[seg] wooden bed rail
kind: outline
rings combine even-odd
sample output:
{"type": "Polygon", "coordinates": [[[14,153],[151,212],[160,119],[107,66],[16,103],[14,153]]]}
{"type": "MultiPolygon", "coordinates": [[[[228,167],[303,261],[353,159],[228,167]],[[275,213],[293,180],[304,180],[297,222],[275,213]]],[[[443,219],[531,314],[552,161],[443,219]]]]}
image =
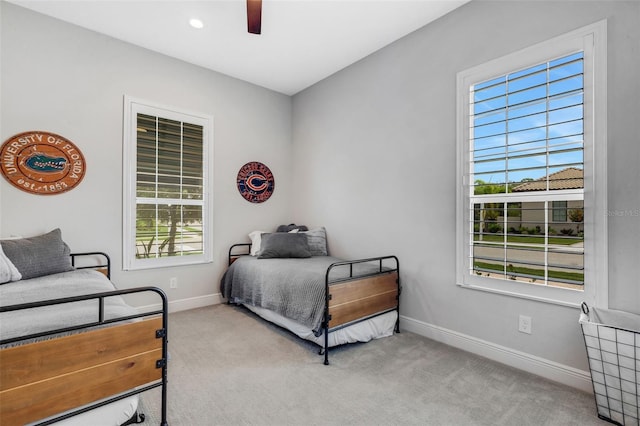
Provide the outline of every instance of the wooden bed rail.
{"type": "Polygon", "coordinates": [[[383,256],[379,257],[347,261],[335,262],[328,267],[325,277],[325,310],[323,323],[324,333],[324,364],[328,366],[328,336],[329,332],[339,329],[394,310],[398,313],[394,330],[399,333],[399,297],[401,292],[399,259],[395,256],[383,256]],[[354,275],[354,265],[373,262],[378,263],[377,271],[361,275],[354,275]],[[349,267],[349,277],[331,280],[331,272],[338,267],[349,267]],[[385,267],[385,262],[393,264],[385,267]]]}
{"type": "Polygon", "coordinates": [[[65,413],[37,424],[48,425],[157,387],[161,387],[162,408],[161,425],[167,425],[167,362],[168,306],[166,294],[157,287],[140,287],[10,306],[0,307],[0,312],[4,312],[97,299],[100,307],[97,321],[77,326],[2,340],[0,345],[51,335],[73,331],[77,333],[0,349],[0,424],[4,426],[20,425],[65,413]],[[103,319],[104,298],[142,292],[154,292],[162,299],[162,309],[109,320],[103,319]]]}

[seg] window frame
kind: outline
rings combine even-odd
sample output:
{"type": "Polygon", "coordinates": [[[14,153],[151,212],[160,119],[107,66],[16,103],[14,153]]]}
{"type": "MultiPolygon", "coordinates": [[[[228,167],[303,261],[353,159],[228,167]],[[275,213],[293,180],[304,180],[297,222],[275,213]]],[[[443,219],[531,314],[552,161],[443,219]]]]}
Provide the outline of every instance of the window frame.
{"type": "Polygon", "coordinates": [[[555,201],[551,201],[552,205],[551,207],[552,211],[552,218],[550,223],[562,223],[567,222],[568,218],[568,200],[557,200],[555,201]]]}
{"type": "Polygon", "coordinates": [[[608,307],[607,186],[606,170],[607,140],[607,87],[607,62],[606,19],[546,41],[462,71],[457,74],[456,141],[457,145],[456,232],[456,283],[463,288],[473,289],[567,306],[578,307],[583,301],[592,306],[608,307]],[[584,251],[584,266],[585,282],[583,291],[478,276],[474,275],[470,263],[469,249],[471,236],[469,231],[471,190],[469,141],[471,112],[469,99],[471,87],[476,84],[557,58],[571,54],[579,50],[584,51],[584,226],[585,230],[584,251]]]}
{"type": "Polygon", "coordinates": [[[163,105],[125,95],[124,99],[123,136],[123,270],[137,270],[207,263],[213,262],[213,199],[212,195],[213,179],[213,116],[163,105]],[[138,113],[199,125],[203,127],[203,198],[202,203],[203,215],[203,253],[183,256],[173,256],[145,259],[139,259],[136,255],[136,231],[137,135],[136,125],[138,113]]]}

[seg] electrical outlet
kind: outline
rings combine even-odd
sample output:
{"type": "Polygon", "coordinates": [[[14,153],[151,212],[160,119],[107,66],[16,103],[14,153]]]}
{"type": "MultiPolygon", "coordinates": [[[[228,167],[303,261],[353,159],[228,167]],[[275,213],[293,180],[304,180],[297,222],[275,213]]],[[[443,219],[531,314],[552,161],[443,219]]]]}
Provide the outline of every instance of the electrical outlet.
{"type": "Polygon", "coordinates": [[[176,277],[171,277],[169,281],[170,287],[172,289],[176,289],[178,286],[178,282],[176,277]]]}
{"type": "Polygon", "coordinates": [[[531,317],[522,315],[520,315],[519,318],[519,323],[518,330],[523,333],[530,334],[532,334],[532,321],[531,317]]]}

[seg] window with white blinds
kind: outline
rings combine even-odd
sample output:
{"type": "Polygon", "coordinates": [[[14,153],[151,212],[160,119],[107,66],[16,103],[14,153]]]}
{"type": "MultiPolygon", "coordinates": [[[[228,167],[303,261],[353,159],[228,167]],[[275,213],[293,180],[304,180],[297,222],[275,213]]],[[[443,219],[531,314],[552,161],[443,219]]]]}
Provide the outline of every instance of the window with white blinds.
{"type": "Polygon", "coordinates": [[[127,132],[129,139],[125,138],[126,155],[125,238],[125,266],[129,269],[145,268],[211,261],[208,188],[209,138],[211,123],[211,118],[154,106],[138,101],[127,99],[127,108],[130,114],[127,132]]]}
{"type": "Polygon", "coordinates": [[[584,181],[584,101],[583,52],[581,51],[481,82],[471,86],[470,106],[471,112],[469,133],[471,197],[470,207],[474,210],[469,216],[470,263],[475,274],[497,279],[506,279],[582,290],[584,282],[584,232],[582,228],[584,181]],[[568,216],[557,206],[570,204],[572,214],[568,216]]]}
{"type": "MultiPolygon", "coordinates": [[[[596,214],[595,205],[606,205],[606,185],[602,189],[599,180],[604,181],[606,135],[603,131],[607,111],[595,102],[606,102],[604,71],[606,65],[605,48],[606,26],[603,22],[473,68],[458,74],[458,176],[457,279],[459,284],[504,293],[574,304],[582,300],[593,300],[598,274],[593,273],[601,260],[595,258],[599,240],[606,240],[605,218],[596,214]]],[[[597,268],[606,269],[601,263],[597,268]]]]}

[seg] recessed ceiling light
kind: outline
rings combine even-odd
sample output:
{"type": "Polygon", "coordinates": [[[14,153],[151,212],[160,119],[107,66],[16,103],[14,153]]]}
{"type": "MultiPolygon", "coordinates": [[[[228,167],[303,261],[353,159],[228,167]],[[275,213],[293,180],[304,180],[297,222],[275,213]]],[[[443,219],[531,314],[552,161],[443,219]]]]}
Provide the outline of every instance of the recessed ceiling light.
{"type": "Polygon", "coordinates": [[[195,18],[191,18],[193,19],[190,19],[189,23],[193,28],[200,29],[204,27],[204,22],[199,19],[195,18]]]}

